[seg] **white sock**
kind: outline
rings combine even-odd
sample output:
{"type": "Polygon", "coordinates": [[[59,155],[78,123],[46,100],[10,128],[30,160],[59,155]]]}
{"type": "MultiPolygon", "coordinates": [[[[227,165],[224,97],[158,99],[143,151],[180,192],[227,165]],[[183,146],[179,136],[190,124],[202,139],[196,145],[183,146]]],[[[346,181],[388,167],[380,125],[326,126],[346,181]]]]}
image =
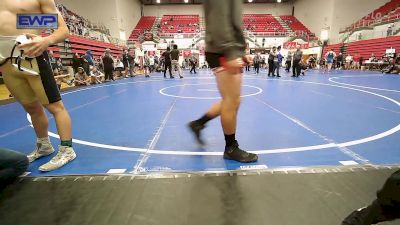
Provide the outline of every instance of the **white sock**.
{"type": "Polygon", "coordinates": [[[37,138],[37,143],[46,144],[50,144],[50,140],[49,137],[45,137],[43,138],[37,138]]]}

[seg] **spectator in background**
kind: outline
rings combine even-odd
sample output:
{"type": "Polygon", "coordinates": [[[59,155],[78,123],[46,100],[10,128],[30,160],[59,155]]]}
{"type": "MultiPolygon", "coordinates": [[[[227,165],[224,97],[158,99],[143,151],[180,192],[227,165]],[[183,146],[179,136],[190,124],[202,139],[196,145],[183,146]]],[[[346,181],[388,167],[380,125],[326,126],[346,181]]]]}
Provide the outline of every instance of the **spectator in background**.
{"type": "Polygon", "coordinates": [[[300,63],[302,59],[303,53],[300,47],[297,47],[297,49],[294,53],[293,58],[293,69],[292,67],[293,76],[291,77],[299,77],[299,76],[301,72],[301,67],[300,63]]]}
{"type": "MultiPolygon", "coordinates": [[[[313,55],[310,55],[309,59],[308,57],[308,68],[311,69],[315,68],[316,59],[315,58],[313,55]]],[[[304,75],[304,72],[301,73],[304,75]]]]}
{"type": "Polygon", "coordinates": [[[64,72],[64,67],[62,61],[62,59],[60,58],[58,59],[56,65],[57,63],[58,72],[61,73],[62,73],[63,70],[64,72]]]}
{"type": "Polygon", "coordinates": [[[48,57],[49,55],[49,60],[51,67],[53,70],[53,72],[56,68],[57,70],[57,62],[54,56],[54,55],[53,51],[49,51],[48,57]]]}
{"type": "Polygon", "coordinates": [[[102,59],[103,65],[104,66],[105,80],[106,81],[114,80],[113,74],[114,68],[114,61],[112,57],[110,49],[106,49],[106,50],[102,59]]]}
{"type": "MultiPolygon", "coordinates": [[[[277,77],[281,77],[280,74],[280,68],[283,60],[283,56],[280,51],[281,51],[281,46],[278,46],[277,51],[277,61],[274,61],[274,70],[276,70],[277,77]]],[[[274,73],[275,75],[275,72],[274,73]]]]}
{"type": "Polygon", "coordinates": [[[342,52],[341,51],[337,57],[336,64],[337,62],[336,68],[338,69],[342,69],[343,65],[343,59],[344,61],[343,56],[342,52]]]}
{"type": "Polygon", "coordinates": [[[129,77],[128,75],[130,70],[129,67],[130,69],[129,54],[128,49],[125,49],[122,56],[122,61],[124,68],[125,77],[127,78],[129,77]]]}
{"type": "Polygon", "coordinates": [[[149,63],[150,67],[149,68],[149,72],[151,73],[155,71],[155,63],[154,56],[152,54],[148,53],[149,54],[148,58],[149,56],[149,63]]]}
{"type": "Polygon", "coordinates": [[[179,64],[179,60],[180,50],[179,52],[178,47],[175,43],[173,46],[173,49],[170,54],[171,56],[171,62],[172,70],[175,71],[177,70],[180,78],[183,78],[181,69],[179,64]]]}
{"type": "Polygon", "coordinates": [[[286,72],[290,72],[290,70],[292,62],[292,52],[289,51],[287,56],[286,59],[286,72]]]}
{"type": "Polygon", "coordinates": [[[378,60],[375,55],[376,54],[372,53],[370,58],[369,59],[370,62],[378,62],[378,60]]]}
{"type": "Polygon", "coordinates": [[[83,66],[80,58],[78,54],[79,53],[75,53],[73,56],[72,61],[72,66],[74,74],[78,72],[78,67],[82,67],[83,66]]]}
{"type": "Polygon", "coordinates": [[[360,57],[361,57],[359,53],[357,51],[354,55],[353,60],[353,68],[357,70],[360,69],[360,57]]]}
{"type": "Polygon", "coordinates": [[[269,53],[268,61],[269,69],[268,76],[273,76],[274,74],[274,59],[275,59],[277,55],[276,51],[276,47],[275,46],[271,49],[273,50],[269,53]]]}
{"type": "Polygon", "coordinates": [[[353,59],[351,55],[349,53],[346,57],[345,61],[346,59],[346,62],[345,69],[348,70],[352,69],[351,68],[352,61],[353,59]]]}
{"type": "Polygon", "coordinates": [[[195,56],[193,55],[189,58],[190,67],[191,67],[190,72],[191,74],[193,70],[194,74],[198,73],[196,71],[197,60],[195,56]]]}
{"type": "Polygon", "coordinates": [[[144,51],[143,60],[143,66],[145,74],[146,79],[147,78],[150,77],[150,57],[149,59],[148,52],[146,51],[144,51]]]}
{"type": "Polygon", "coordinates": [[[84,70],[86,73],[87,74],[89,74],[90,71],[88,62],[86,58],[86,54],[83,54],[80,56],[82,64],[81,66],[84,70]]]}
{"type": "Polygon", "coordinates": [[[94,66],[94,62],[93,55],[91,50],[87,50],[86,53],[85,57],[88,63],[89,67],[92,66],[94,66]]]}
{"type": "Polygon", "coordinates": [[[124,66],[122,62],[119,58],[117,58],[115,64],[114,69],[115,67],[116,77],[119,78],[122,76],[122,71],[124,70],[124,66]]]}
{"type": "Polygon", "coordinates": [[[164,63],[164,78],[166,78],[166,72],[168,68],[170,76],[171,79],[174,78],[172,74],[171,57],[170,47],[167,47],[167,49],[162,55],[164,63]]]}
{"type": "Polygon", "coordinates": [[[254,56],[253,61],[254,67],[256,74],[259,74],[259,71],[262,58],[261,57],[260,53],[258,53],[254,56]]]}
{"type": "Polygon", "coordinates": [[[27,169],[29,165],[29,162],[27,156],[18,152],[1,148],[0,151],[0,191],[7,185],[14,181],[17,177],[23,174],[27,169]]]}
{"type": "Polygon", "coordinates": [[[393,26],[391,23],[388,27],[387,32],[387,37],[394,35],[393,34],[393,26]]]}
{"type": "Polygon", "coordinates": [[[135,49],[131,48],[133,49],[129,49],[128,54],[129,70],[129,74],[131,77],[135,77],[136,76],[135,74],[136,72],[135,67],[136,69],[135,60],[135,49]]]}
{"type": "Polygon", "coordinates": [[[90,80],[90,78],[86,73],[82,67],[80,67],[79,66],[78,71],[75,75],[75,81],[74,79],[75,85],[76,86],[86,86],[90,85],[91,78],[90,80]]]}
{"type": "Polygon", "coordinates": [[[331,72],[334,60],[336,56],[335,52],[334,52],[332,48],[331,50],[327,52],[325,56],[327,64],[327,71],[328,73],[331,72]]]}
{"type": "Polygon", "coordinates": [[[104,79],[104,74],[99,71],[96,66],[91,66],[90,69],[90,74],[91,84],[101,84],[102,82],[103,77],[104,79]]]}

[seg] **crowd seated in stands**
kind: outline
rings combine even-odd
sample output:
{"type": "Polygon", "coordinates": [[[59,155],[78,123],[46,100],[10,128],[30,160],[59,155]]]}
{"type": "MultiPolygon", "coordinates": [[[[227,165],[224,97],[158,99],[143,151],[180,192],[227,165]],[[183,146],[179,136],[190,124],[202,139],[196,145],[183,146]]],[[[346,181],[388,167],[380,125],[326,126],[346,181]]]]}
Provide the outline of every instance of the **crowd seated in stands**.
{"type": "MultiPolygon", "coordinates": [[[[110,36],[110,31],[104,25],[96,24],[70,10],[61,4],[57,4],[57,8],[63,17],[70,32],[70,34],[88,38],[105,42],[109,42],[118,43],[121,41],[117,39],[110,36]]],[[[47,33],[52,31],[46,31],[47,33]]]]}
{"type": "Polygon", "coordinates": [[[164,15],[162,18],[160,28],[160,32],[163,33],[194,33],[199,30],[199,16],[197,15],[164,15]]]}
{"type": "Polygon", "coordinates": [[[243,22],[244,28],[245,30],[257,33],[279,33],[283,34],[287,32],[287,30],[281,25],[277,19],[270,14],[244,14],[243,17],[243,22]]]}

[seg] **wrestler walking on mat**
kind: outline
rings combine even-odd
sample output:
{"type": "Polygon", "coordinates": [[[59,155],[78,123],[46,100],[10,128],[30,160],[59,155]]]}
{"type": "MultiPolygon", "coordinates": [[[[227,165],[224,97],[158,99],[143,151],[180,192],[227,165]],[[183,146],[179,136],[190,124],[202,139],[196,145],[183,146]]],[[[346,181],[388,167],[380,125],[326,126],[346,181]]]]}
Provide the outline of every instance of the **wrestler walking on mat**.
{"type": "Polygon", "coordinates": [[[226,143],[224,154],[225,159],[233,160],[245,163],[254,162],[258,160],[258,156],[240,149],[237,141],[235,137],[236,132],[237,114],[240,104],[240,100],[242,77],[242,70],[245,61],[250,62],[245,55],[246,43],[243,35],[242,22],[242,0],[204,0],[204,5],[206,24],[206,59],[209,65],[212,69],[216,77],[217,85],[223,100],[216,103],[210,108],[206,114],[197,120],[191,122],[189,126],[200,144],[205,144],[201,137],[201,130],[205,128],[205,123],[221,115],[221,121],[226,143]]]}

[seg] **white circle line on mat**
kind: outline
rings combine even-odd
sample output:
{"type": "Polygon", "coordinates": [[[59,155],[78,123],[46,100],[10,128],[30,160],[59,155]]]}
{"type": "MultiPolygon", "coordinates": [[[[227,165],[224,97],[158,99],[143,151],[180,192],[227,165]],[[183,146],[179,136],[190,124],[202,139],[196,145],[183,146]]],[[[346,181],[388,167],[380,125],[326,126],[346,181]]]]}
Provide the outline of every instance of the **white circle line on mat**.
{"type": "MultiPolygon", "coordinates": [[[[368,137],[351,141],[340,143],[332,143],[319,145],[305,146],[301,147],[285,148],[266,150],[259,150],[249,151],[258,154],[269,154],[286,153],[295,152],[312,151],[325,149],[337,147],[347,147],[357,145],[374,141],[391,135],[399,131],[400,131],[400,123],[398,125],[384,132],[368,137]]],[[[188,151],[166,150],[149,150],[145,148],[137,148],[104,144],[86,141],[77,139],[73,139],[73,143],[94,147],[108,149],[113,150],[126,151],[137,152],[141,153],[145,152],[153,154],[170,155],[200,156],[219,156],[223,155],[223,152],[194,152],[188,151]]],[[[395,104],[400,107],[400,103],[395,100],[388,97],[379,94],[364,90],[343,86],[313,82],[304,81],[284,80],[275,80],[273,81],[290,82],[312,84],[335,87],[352,90],[365,93],[379,97],[387,100],[395,104]]],[[[97,86],[97,87],[82,89],[72,92],[73,93],[89,90],[96,88],[111,86],[115,86],[127,84],[132,83],[140,83],[138,82],[128,82],[124,83],[121,83],[110,85],[97,86]]],[[[49,136],[56,138],[59,138],[59,136],[53,132],[49,132],[49,136]]],[[[30,116],[27,114],[28,121],[32,124],[30,116]]],[[[249,79],[256,79],[265,80],[267,79],[253,78],[249,79]]],[[[149,82],[153,80],[144,81],[144,82],[149,82]]],[[[62,94],[70,94],[70,92],[62,94]]]]}

